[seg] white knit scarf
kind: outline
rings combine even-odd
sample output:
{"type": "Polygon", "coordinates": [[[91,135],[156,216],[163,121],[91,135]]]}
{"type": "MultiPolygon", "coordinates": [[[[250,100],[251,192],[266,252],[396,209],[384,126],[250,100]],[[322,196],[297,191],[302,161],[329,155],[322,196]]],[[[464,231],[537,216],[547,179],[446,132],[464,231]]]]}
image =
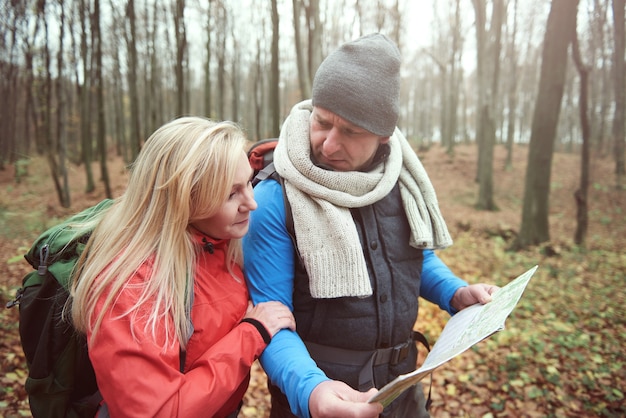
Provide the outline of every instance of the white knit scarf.
{"type": "Polygon", "coordinates": [[[311,295],[315,298],[332,298],[349,296],[364,297],[371,295],[372,290],[363,253],[356,228],[349,209],[368,206],[384,198],[398,181],[404,207],[411,230],[410,245],[419,249],[434,249],[448,247],[453,243],[439,209],[435,191],[420,161],[397,127],[389,142],[390,152],[388,159],[369,172],[348,171],[344,172],[326,170],[313,164],[310,153],[309,125],[312,109],[311,100],[306,100],[296,105],[284,123],[274,157],[276,170],[284,180],[286,194],[291,207],[298,250],[309,275],[311,295]]]}

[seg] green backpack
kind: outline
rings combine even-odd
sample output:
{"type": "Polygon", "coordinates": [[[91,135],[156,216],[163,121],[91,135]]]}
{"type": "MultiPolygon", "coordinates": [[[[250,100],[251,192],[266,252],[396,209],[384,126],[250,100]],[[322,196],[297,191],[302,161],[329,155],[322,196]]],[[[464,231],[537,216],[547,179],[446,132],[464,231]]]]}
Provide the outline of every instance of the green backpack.
{"type": "MultiPolygon", "coordinates": [[[[31,412],[34,418],[46,417],[55,418],[94,417],[98,410],[98,417],[108,416],[108,410],[98,389],[94,370],[89,358],[85,336],[75,331],[73,325],[61,316],[68,296],[69,281],[75,266],[93,230],[77,234],[75,224],[88,222],[110,207],[114,200],[106,199],[96,205],[74,215],[43,233],[36,239],[25,258],[35,270],[25,276],[14,300],[6,304],[7,308],[19,305],[19,333],[28,368],[28,374],[25,385],[28,395],[31,412]]],[[[180,347],[180,372],[184,373],[186,352],[180,347]]],[[[190,311],[187,319],[191,321],[190,311]]]]}
{"type": "Polygon", "coordinates": [[[25,257],[34,270],[23,278],[22,287],[17,291],[15,299],[7,304],[7,308],[19,305],[19,333],[28,367],[28,375],[24,386],[28,394],[31,411],[34,417],[93,417],[102,399],[98,389],[93,368],[88,356],[86,338],[75,331],[71,323],[62,319],[62,313],[68,294],[69,281],[75,265],[89,238],[90,232],[78,236],[72,225],[78,222],[88,221],[110,206],[113,200],[108,199],[69,218],[60,224],[47,230],[37,238],[25,257]]]}

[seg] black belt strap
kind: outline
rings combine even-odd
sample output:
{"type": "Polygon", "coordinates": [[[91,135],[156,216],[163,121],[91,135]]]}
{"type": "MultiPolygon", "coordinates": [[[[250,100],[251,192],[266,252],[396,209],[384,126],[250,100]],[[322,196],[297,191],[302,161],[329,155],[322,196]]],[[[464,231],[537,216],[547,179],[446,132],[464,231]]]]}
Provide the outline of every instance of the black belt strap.
{"type": "Polygon", "coordinates": [[[373,366],[384,364],[389,364],[394,365],[403,360],[407,357],[411,340],[393,347],[381,349],[363,351],[346,349],[318,344],[305,341],[305,344],[312,358],[317,361],[353,366],[362,366],[367,362],[374,358],[373,366]]]}
{"type": "Polygon", "coordinates": [[[411,344],[417,341],[421,343],[430,351],[430,346],[424,335],[414,330],[409,339],[403,343],[392,347],[366,351],[346,349],[323,345],[305,341],[306,346],[313,359],[317,361],[354,366],[362,366],[359,376],[359,390],[366,391],[374,386],[373,371],[374,366],[385,364],[395,365],[404,360],[408,355],[411,344]]]}

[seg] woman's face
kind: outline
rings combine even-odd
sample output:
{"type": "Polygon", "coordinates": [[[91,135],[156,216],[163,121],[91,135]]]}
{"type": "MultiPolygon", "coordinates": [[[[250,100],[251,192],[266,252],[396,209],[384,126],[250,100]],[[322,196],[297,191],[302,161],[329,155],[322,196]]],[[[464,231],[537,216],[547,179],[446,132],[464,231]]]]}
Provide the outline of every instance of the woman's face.
{"type": "Polygon", "coordinates": [[[251,181],[253,171],[246,155],[242,150],[238,165],[234,183],[232,185],[230,195],[213,216],[197,221],[191,224],[194,228],[215,239],[238,239],[243,237],[247,233],[249,226],[249,213],[257,208],[257,204],[255,201],[251,181]]]}

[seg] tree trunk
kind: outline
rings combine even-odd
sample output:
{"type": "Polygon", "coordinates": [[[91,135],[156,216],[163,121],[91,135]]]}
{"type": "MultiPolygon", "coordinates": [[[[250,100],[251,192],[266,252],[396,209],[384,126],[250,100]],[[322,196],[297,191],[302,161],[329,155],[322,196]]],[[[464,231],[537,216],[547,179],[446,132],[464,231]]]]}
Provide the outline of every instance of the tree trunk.
{"type": "Polygon", "coordinates": [[[211,9],[212,1],[208,1],[208,8],[206,18],[206,27],[207,39],[205,48],[206,52],[206,60],[204,68],[205,73],[204,76],[204,112],[206,116],[210,118],[212,113],[212,101],[211,97],[212,93],[211,84],[211,58],[212,54],[211,47],[211,31],[212,33],[211,18],[212,13],[211,9]]]}
{"type": "Polygon", "coordinates": [[[614,76],[615,110],[612,131],[614,143],[615,172],[616,176],[616,186],[620,189],[624,187],[623,178],[626,173],[624,150],[625,150],[625,123],[624,119],[626,115],[625,107],[626,103],[625,58],[625,0],[613,0],[614,30],[614,76]]]}
{"type": "Polygon", "coordinates": [[[136,41],[136,20],[135,15],[134,0],[128,0],[126,11],[129,25],[130,31],[126,36],[126,40],[128,52],[128,82],[130,106],[130,156],[129,161],[134,161],[138,154],[141,147],[140,114],[139,103],[139,96],[137,86],[137,78],[136,71],[138,64],[136,41]]]}
{"type": "Polygon", "coordinates": [[[52,96],[52,85],[51,54],[49,44],[49,30],[46,15],[46,1],[43,0],[38,4],[39,8],[38,12],[41,14],[44,24],[44,32],[45,36],[44,45],[45,75],[45,81],[42,87],[43,91],[44,101],[43,105],[44,107],[43,113],[44,121],[43,138],[41,138],[42,148],[47,159],[56,193],[60,203],[62,200],[63,191],[58,175],[59,171],[56,159],[56,144],[53,137],[52,120],[52,109],[53,105],[52,96]]]}
{"type": "Polygon", "coordinates": [[[485,57],[486,55],[486,0],[472,0],[475,13],[476,41],[476,67],[477,105],[476,110],[477,120],[476,118],[475,140],[479,150],[476,171],[476,181],[478,182],[481,176],[480,172],[483,167],[482,154],[480,151],[485,137],[486,136],[482,113],[486,105],[487,97],[486,99],[487,89],[486,82],[487,78],[485,73],[486,69],[485,57]]]}
{"type": "Polygon", "coordinates": [[[279,18],[277,6],[277,0],[272,0],[271,4],[272,8],[272,33],[271,56],[271,72],[270,95],[270,104],[272,127],[271,135],[278,136],[280,128],[280,118],[281,114],[280,109],[280,92],[279,49],[279,18]]]}
{"type": "Polygon", "coordinates": [[[82,155],[82,162],[85,168],[86,180],[85,193],[91,193],[95,189],[95,185],[92,168],[93,152],[91,126],[91,85],[91,77],[90,72],[87,33],[88,16],[90,12],[84,0],[80,0],[78,5],[81,30],[80,37],[80,53],[83,66],[82,85],[79,89],[80,113],[80,128],[82,155]]]}
{"type": "Polygon", "coordinates": [[[457,122],[460,77],[461,73],[461,53],[462,36],[460,32],[462,26],[460,8],[460,0],[448,0],[448,7],[452,12],[445,14],[442,19],[436,14],[435,26],[441,28],[436,35],[437,39],[433,42],[435,46],[433,51],[424,51],[432,59],[439,71],[440,83],[436,87],[439,93],[441,103],[439,107],[440,119],[440,130],[441,144],[449,155],[453,155],[458,123],[457,122]]]}
{"type": "Polygon", "coordinates": [[[177,89],[176,96],[176,115],[181,116],[186,113],[185,100],[185,74],[184,70],[185,66],[184,61],[185,61],[186,41],[186,31],[184,19],[185,0],[176,0],[176,9],[174,17],[174,22],[176,46],[176,60],[175,65],[176,85],[177,89]]]}
{"type": "Polygon", "coordinates": [[[461,45],[461,25],[460,0],[455,0],[455,9],[454,24],[452,28],[453,33],[452,40],[452,47],[450,53],[448,65],[450,69],[449,73],[447,90],[448,96],[445,107],[447,111],[445,126],[447,126],[447,154],[452,155],[454,151],[455,140],[457,135],[457,121],[459,94],[460,78],[461,73],[459,69],[461,61],[462,48],[461,45]]]}
{"type": "Polygon", "coordinates": [[[496,138],[496,120],[495,115],[499,76],[501,33],[504,11],[503,0],[493,0],[493,11],[489,33],[486,32],[485,25],[486,6],[484,1],[474,0],[474,6],[476,10],[477,44],[482,44],[477,53],[478,62],[482,61],[480,75],[477,71],[478,81],[478,88],[482,91],[478,109],[479,125],[477,131],[480,135],[477,139],[479,149],[478,164],[478,174],[479,190],[476,208],[482,210],[498,210],[493,198],[493,157],[496,138]]]}
{"type": "MultiPolygon", "coordinates": [[[[162,104],[162,80],[161,61],[157,50],[158,46],[157,35],[159,32],[159,2],[154,2],[152,8],[151,29],[147,31],[148,53],[149,57],[145,60],[149,63],[146,72],[147,82],[145,108],[146,118],[145,131],[150,133],[155,131],[161,124],[163,120],[162,104]]],[[[150,14],[147,10],[146,15],[150,14]]],[[[148,5],[146,3],[146,10],[148,5]]]]}
{"type": "Polygon", "coordinates": [[[119,27],[124,24],[125,20],[113,3],[113,0],[109,0],[111,15],[111,27],[114,37],[117,41],[116,47],[112,53],[112,73],[111,77],[112,81],[110,100],[111,114],[113,115],[110,127],[113,134],[117,155],[122,156],[125,162],[129,163],[128,143],[127,139],[124,98],[124,94],[122,84],[123,76],[121,72],[121,41],[124,37],[123,30],[119,27]]]}
{"type": "Polygon", "coordinates": [[[505,171],[512,169],[515,130],[517,99],[517,55],[516,46],[517,24],[517,9],[518,1],[514,0],[513,7],[513,25],[508,42],[508,55],[507,60],[509,64],[508,90],[507,95],[508,103],[506,146],[507,152],[505,162],[505,171]]]}
{"type": "Polygon", "coordinates": [[[217,37],[217,46],[216,51],[218,68],[217,69],[217,118],[221,120],[225,120],[225,75],[226,71],[225,64],[226,44],[227,22],[227,14],[224,4],[219,4],[218,21],[215,32],[217,37]]]}
{"type": "Polygon", "coordinates": [[[57,128],[56,132],[57,136],[58,152],[58,174],[61,179],[62,188],[59,197],[60,204],[65,208],[69,208],[71,204],[70,199],[69,181],[66,164],[67,160],[67,135],[65,123],[65,93],[63,85],[64,51],[65,15],[65,9],[63,0],[58,0],[61,12],[59,26],[60,30],[59,37],[59,48],[57,56],[57,70],[56,91],[57,107],[56,105],[57,115],[57,128]]]}
{"type": "MultiPolygon", "coordinates": [[[[3,103],[15,103],[16,97],[13,95],[17,93],[16,83],[17,79],[16,74],[16,64],[13,59],[17,36],[17,11],[13,9],[13,16],[9,29],[11,36],[11,41],[8,42],[10,50],[8,62],[0,64],[0,94],[5,102],[3,103]]],[[[14,126],[16,106],[5,106],[0,114],[0,132],[3,132],[0,136],[0,170],[4,170],[5,158],[10,162],[15,161],[15,133],[14,126]]],[[[1,53],[6,54],[5,49],[7,45],[1,44],[2,48],[1,53]]],[[[3,39],[3,43],[7,41],[3,39]]]]}
{"type": "Polygon", "coordinates": [[[263,88],[262,66],[261,57],[261,40],[257,38],[256,63],[256,71],[254,71],[252,88],[253,88],[254,109],[255,121],[255,139],[258,140],[262,139],[262,132],[261,128],[262,124],[262,118],[263,88]]]}
{"type": "Polygon", "coordinates": [[[232,94],[231,111],[231,115],[230,119],[234,121],[239,121],[239,110],[240,82],[241,78],[240,71],[240,52],[239,48],[238,43],[233,33],[232,32],[234,45],[233,52],[232,67],[231,76],[232,94]]]}
{"type": "Polygon", "coordinates": [[[556,133],[564,87],[567,59],[567,50],[575,28],[578,0],[553,0],[548,18],[543,50],[538,94],[536,100],[533,118],[526,173],[521,225],[519,235],[513,246],[518,249],[548,241],[550,237],[549,230],[549,200],[551,167],[556,133]]]}
{"type": "MultiPolygon", "coordinates": [[[[309,0],[306,12],[308,32],[308,38],[309,58],[308,63],[309,85],[311,86],[316,72],[324,57],[322,49],[323,41],[323,28],[320,17],[320,11],[319,0],[309,0]]],[[[310,90],[309,93],[305,98],[310,97],[310,90]]]]}
{"type": "Polygon", "coordinates": [[[580,54],[578,38],[576,32],[574,32],[572,42],[572,56],[580,77],[579,112],[582,132],[581,169],[579,189],[575,193],[575,198],[577,206],[577,225],[574,239],[576,244],[580,246],[584,246],[587,231],[588,221],[588,207],[587,202],[589,179],[590,124],[588,114],[588,80],[589,70],[582,61],[580,54]]]}
{"type": "Polygon", "coordinates": [[[92,29],[94,33],[95,46],[94,50],[95,58],[95,79],[96,97],[97,119],[97,133],[96,137],[97,141],[100,160],[100,169],[102,181],[104,185],[106,198],[113,198],[112,194],[107,166],[106,130],[105,119],[104,92],[103,84],[102,61],[102,39],[100,25],[100,0],[94,0],[94,7],[92,29]]]}
{"type": "MultiPolygon", "coordinates": [[[[311,93],[311,78],[308,71],[308,67],[305,63],[305,51],[308,49],[304,47],[302,41],[300,20],[301,16],[301,0],[293,0],[292,4],[294,31],[294,41],[298,74],[298,80],[300,91],[300,98],[303,100],[310,97],[311,93]]],[[[312,45],[308,45],[309,50],[312,45]]]]}
{"type": "MultiPolygon", "coordinates": [[[[34,89],[34,70],[33,66],[34,50],[32,43],[27,35],[25,38],[25,65],[26,81],[24,87],[25,92],[24,127],[25,149],[30,151],[31,147],[31,140],[30,127],[33,126],[33,137],[37,139],[40,135],[39,130],[39,124],[40,124],[37,112],[33,89],[34,89]]],[[[40,17],[38,14],[35,23],[35,27],[33,33],[33,41],[36,39],[39,31],[40,17]]]]}

